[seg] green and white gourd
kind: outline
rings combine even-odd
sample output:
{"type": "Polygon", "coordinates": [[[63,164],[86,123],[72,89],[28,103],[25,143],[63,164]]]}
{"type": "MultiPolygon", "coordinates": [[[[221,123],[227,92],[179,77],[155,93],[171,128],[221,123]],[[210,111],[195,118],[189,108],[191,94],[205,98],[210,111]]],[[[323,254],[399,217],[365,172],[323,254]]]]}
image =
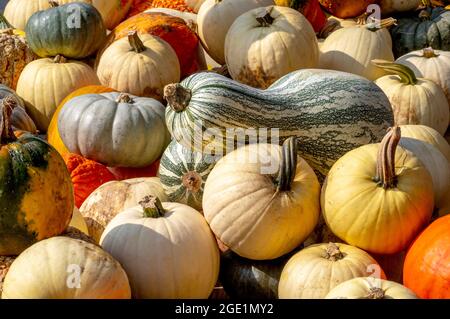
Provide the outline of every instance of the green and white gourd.
{"type": "Polygon", "coordinates": [[[200,153],[192,151],[173,140],[161,158],[159,170],[159,176],[165,192],[168,196],[171,202],[176,202],[188,205],[198,210],[202,210],[202,202],[204,186],[207,178],[209,174],[215,166],[216,160],[214,156],[204,155],[200,153]]]}
{"type": "Polygon", "coordinates": [[[164,94],[169,106],[166,110],[166,123],[173,138],[181,144],[198,152],[208,153],[212,150],[225,154],[235,149],[239,143],[260,142],[281,143],[290,136],[297,136],[299,140],[298,152],[318,173],[319,179],[323,179],[335,161],[349,151],[366,144],[380,142],[387,130],[394,122],[390,103],[385,94],[372,82],[359,76],[338,71],[307,69],[293,72],[281,78],[266,90],[255,89],[214,73],[198,73],[187,78],[180,83],[166,86],[164,94]],[[242,128],[247,135],[237,139],[235,135],[227,136],[226,132],[242,128]]]}

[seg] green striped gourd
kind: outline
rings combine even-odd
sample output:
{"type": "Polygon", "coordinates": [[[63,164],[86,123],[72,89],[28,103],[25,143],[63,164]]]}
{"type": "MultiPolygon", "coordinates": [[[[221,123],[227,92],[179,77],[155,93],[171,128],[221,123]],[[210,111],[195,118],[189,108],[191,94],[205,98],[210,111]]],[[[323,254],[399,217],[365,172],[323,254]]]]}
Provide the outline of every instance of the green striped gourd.
{"type": "Polygon", "coordinates": [[[288,136],[297,136],[299,140],[298,152],[316,171],[322,180],[335,161],[349,151],[366,144],[380,142],[389,127],[393,125],[393,114],[389,101],[384,93],[372,82],[359,76],[338,71],[307,69],[293,72],[281,78],[266,90],[256,89],[239,83],[217,74],[208,72],[195,74],[187,78],[180,83],[166,86],[164,93],[169,105],[166,109],[166,123],[171,134],[179,143],[196,151],[206,153],[208,148],[220,152],[227,153],[235,148],[238,143],[243,142],[249,143],[255,141],[266,142],[265,135],[269,136],[271,142],[283,142],[288,136]],[[246,140],[225,133],[237,128],[245,129],[247,134],[246,140]],[[203,133],[207,129],[213,136],[203,133]],[[270,129],[279,129],[278,133],[270,129]],[[276,140],[277,133],[281,139],[276,140]]]}
{"type": "Polygon", "coordinates": [[[202,210],[202,201],[204,185],[208,176],[215,164],[215,160],[213,156],[203,155],[197,152],[193,152],[189,149],[185,147],[173,140],[164,153],[160,161],[159,176],[165,192],[168,196],[171,202],[176,202],[186,204],[198,210],[202,210]]]}

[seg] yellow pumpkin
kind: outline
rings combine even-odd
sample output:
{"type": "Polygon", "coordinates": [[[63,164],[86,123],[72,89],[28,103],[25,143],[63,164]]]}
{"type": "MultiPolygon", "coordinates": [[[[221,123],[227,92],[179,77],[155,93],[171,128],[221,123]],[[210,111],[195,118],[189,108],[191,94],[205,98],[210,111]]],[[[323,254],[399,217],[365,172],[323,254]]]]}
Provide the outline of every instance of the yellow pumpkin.
{"type": "Polygon", "coordinates": [[[330,243],[328,244],[319,244],[310,246],[297,253],[287,262],[282,271],[278,288],[278,294],[280,299],[322,299],[335,287],[341,283],[356,277],[366,277],[372,275],[384,279],[385,275],[383,271],[376,261],[368,254],[362,250],[349,245],[338,243],[330,243]]]}
{"type": "Polygon", "coordinates": [[[366,145],[349,152],[336,162],[330,171],[322,189],[321,205],[325,221],[333,233],[350,244],[374,253],[383,254],[393,254],[406,248],[415,237],[430,220],[434,206],[434,197],[432,177],[426,168],[415,155],[398,146],[401,136],[400,127],[394,127],[386,135],[381,143],[366,145]]]}
{"type": "Polygon", "coordinates": [[[102,235],[100,243],[103,248],[114,256],[121,264],[129,275],[133,298],[141,299],[146,298],[152,299],[159,298],[169,299],[208,298],[214,288],[218,278],[219,270],[219,252],[216,241],[209,228],[203,216],[197,211],[187,205],[176,203],[161,203],[156,196],[146,196],[138,206],[127,209],[116,216],[109,224],[102,235]]]}
{"type": "Polygon", "coordinates": [[[396,282],[369,277],[362,277],[356,278],[344,282],[334,288],[326,295],[325,299],[418,299],[417,295],[412,291],[406,287],[396,282]]]}
{"type": "Polygon", "coordinates": [[[383,91],[389,99],[394,113],[394,120],[397,125],[410,124],[419,124],[429,126],[437,130],[440,134],[444,135],[447,129],[450,118],[449,105],[443,89],[437,84],[430,80],[416,77],[413,71],[408,67],[404,65],[380,60],[374,60],[373,63],[385,71],[392,74],[379,78],[375,82],[383,91]]]}
{"type": "Polygon", "coordinates": [[[57,107],[66,96],[79,88],[89,85],[96,85],[100,84],[96,74],[91,67],[81,62],[73,60],[68,60],[61,56],[58,56],[53,59],[45,58],[36,60],[28,64],[24,69],[19,78],[16,93],[25,101],[26,109],[38,128],[42,133],[46,132],[52,117],[57,107]]]}
{"type": "Polygon", "coordinates": [[[98,246],[83,241],[65,237],[54,237],[35,244],[22,253],[12,264],[4,280],[2,299],[129,299],[131,295],[127,275],[119,263],[112,257],[98,246]]]}
{"type": "Polygon", "coordinates": [[[282,147],[274,144],[254,144],[242,147],[228,154],[219,161],[209,175],[205,185],[203,197],[203,206],[204,214],[212,230],[221,242],[242,257],[257,260],[275,259],[291,251],[302,243],[314,229],[317,224],[320,210],[319,203],[320,184],[314,172],[304,159],[298,156],[296,150],[297,144],[296,138],[289,138],[282,147]]]}

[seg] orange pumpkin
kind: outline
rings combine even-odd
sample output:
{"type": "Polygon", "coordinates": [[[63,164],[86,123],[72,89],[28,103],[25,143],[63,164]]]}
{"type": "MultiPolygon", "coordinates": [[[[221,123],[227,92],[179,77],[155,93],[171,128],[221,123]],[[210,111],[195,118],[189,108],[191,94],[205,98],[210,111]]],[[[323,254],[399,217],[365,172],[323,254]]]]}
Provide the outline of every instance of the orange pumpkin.
{"type": "Polygon", "coordinates": [[[205,60],[202,54],[200,42],[195,32],[183,19],[165,14],[161,13],[145,12],[134,16],[123,22],[114,29],[109,35],[103,48],[99,50],[97,57],[96,64],[97,66],[101,56],[106,49],[112,43],[117,40],[128,36],[129,32],[135,30],[141,33],[145,33],[160,37],[171,45],[176,53],[180,63],[181,73],[181,77],[184,78],[198,71],[207,69],[205,60]]]}
{"type": "Polygon", "coordinates": [[[180,11],[191,12],[195,12],[186,4],[185,0],[153,0],[152,3],[152,7],[155,8],[167,8],[174,9],[180,11]]]}
{"type": "Polygon", "coordinates": [[[349,18],[354,18],[364,13],[369,5],[374,4],[378,2],[378,0],[318,0],[323,7],[327,11],[334,16],[344,19],[349,18]]]}
{"type": "Polygon", "coordinates": [[[419,235],[410,248],[407,254],[404,265],[403,276],[404,285],[414,291],[420,298],[429,299],[450,299],[450,214],[436,220],[419,235]]]}
{"type": "Polygon", "coordinates": [[[86,94],[106,93],[110,92],[114,92],[115,90],[103,86],[95,85],[83,87],[73,92],[66,97],[60,104],[54,114],[52,118],[47,132],[48,136],[48,142],[63,156],[70,152],[66,147],[60,137],[57,124],[58,122],[58,116],[64,104],[71,99],[78,96],[86,94]]]}
{"type": "Polygon", "coordinates": [[[92,192],[105,183],[116,180],[113,174],[103,165],[94,161],[85,158],[79,155],[67,153],[64,157],[66,165],[71,175],[74,190],[75,204],[78,209],[85,200],[92,192]]]}
{"type": "Polygon", "coordinates": [[[130,9],[127,16],[127,19],[145,11],[145,10],[150,9],[152,8],[152,4],[153,0],[134,0],[130,9]]]}
{"type": "Polygon", "coordinates": [[[156,177],[158,172],[160,160],[159,160],[146,167],[140,168],[136,168],[114,167],[108,167],[108,170],[114,175],[116,179],[121,181],[129,179],[147,177],[156,177]]]}

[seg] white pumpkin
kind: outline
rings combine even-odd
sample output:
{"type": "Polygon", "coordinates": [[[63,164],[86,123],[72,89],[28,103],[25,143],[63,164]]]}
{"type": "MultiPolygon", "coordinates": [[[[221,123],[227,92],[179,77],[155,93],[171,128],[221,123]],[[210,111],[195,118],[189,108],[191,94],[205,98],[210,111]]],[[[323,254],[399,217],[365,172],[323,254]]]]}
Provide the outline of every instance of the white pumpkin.
{"type": "Polygon", "coordinates": [[[228,31],[225,42],[225,58],[229,73],[234,80],[258,88],[265,89],[282,77],[296,70],[317,67],[319,58],[319,49],[314,30],[308,20],[296,10],[287,7],[269,6],[269,7],[253,9],[237,18],[228,31]]]}
{"type": "Polygon", "coordinates": [[[446,97],[442,88],[430,80],[416,77],[411,69],[403,65],[379,60],[375,60],[373,64],[378,66],[385,71],[395,75],[389,75],[379,78],[375,82],[383,91],[388,97],[394,112],[394,120],[397,125],[410,124],[422,124],[433,128],[444,136],[448,126],[450,114],[449,106],[446,97]]]}
{"type": "Polygon", "coordinates": [[[201,7],[198,13],[198,33],[208,54],[218,63],[222,65],[225,64],[225,39],[229,29],[237,17],[252,9],[266,6],[274,4],[273,0],[206,0],[201,7]]]}

